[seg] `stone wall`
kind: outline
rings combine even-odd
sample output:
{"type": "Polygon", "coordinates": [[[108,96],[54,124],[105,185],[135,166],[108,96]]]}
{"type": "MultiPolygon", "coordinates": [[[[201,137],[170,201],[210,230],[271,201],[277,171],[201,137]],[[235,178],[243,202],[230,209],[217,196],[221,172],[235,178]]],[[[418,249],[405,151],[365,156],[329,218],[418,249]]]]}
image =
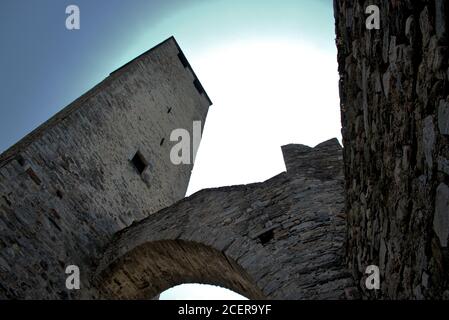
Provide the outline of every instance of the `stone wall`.
{"type": "Polygon", "coordinates": [[[174,166],[169,159],[171,147],[170,134],[174,129],[183,128],[191,132],[194,120],[205,121],[210,101],[174,39],[170,38],[111,74],[108,78],[41,126],[0,156],[0,298],[28,299],[131,298],[152,298],[172,286],[187,282],[210,283],[230,288],[251,298],[298,299],[330,299],[353,298],[355,290],[352,278],[344,263],[345,222],[341,147],[335,138],[312,148],[300,145],[290,145],[282,147],[288,171],[262,183],[203,190],[183,200],[193,166],[187,165],[174,166]],[[69,265],[77,265],[81,272],[81,290],[67,291],[65,269],[69,265]],[[132,159],[137,153],[141,163],[136,165],[132,159]]]}
{"type": "Polygon", "coordinates": [[[192,165],[172,166],[169,157],[171,148],[175,142],[169,142],[172,129],[182,128],[192,131],[192,121],[199,120],[204,124],[210,102],[174,39],[172,37],[113,73],[101,83],[0,156],[0,298],[88,298],[98,296],[89,284],[92,273],[97,266],[97,258],[114,233],[183,198],[187,189],[192,165]],[[81,291],[68,291],[65,286],[65,267],[74,264],[81,268],[81,291]],[[148,166],[141,175],[130,160],[138,150],[148,166]]]}
{"type": "Polygon", "coordinates": [[[288,171],[261,183],[203,190],[131,226],[117,234],[105,253],[98,270],[97,284],[105,298],[150,298],[173,286],[187,282],[213,284],[229,288],[250,298],[295,299],[335,299],[354,298],[354,286],[352,278],[345,266],[344,252],[345,222],[342,165],[342,151],[337,139],[332,139],[313,148],[299,145],[290,145],[283,148],[288,171]]]}
{"type": "Polygon", "coordinates": [[[395,298],[449,298],[448,284],[449,184],[449,113],[448,22],[449,6],[446,0],[394,1],[388,0],[356,1],[352,0],[334,0],[340,80],[340,90],[346,185],[346,209],[348,217],[348,261],[351,269],[366,297],[395,298]],[[365,269],[370,264],[379,265],[381,272],[381,290],[376,293],[366,290],[363,280],[365,269]],[[368,16],[365,11],[369,5],[377,5],[380,10],[380,29],[367,30],[365,23],[368,16]]]}

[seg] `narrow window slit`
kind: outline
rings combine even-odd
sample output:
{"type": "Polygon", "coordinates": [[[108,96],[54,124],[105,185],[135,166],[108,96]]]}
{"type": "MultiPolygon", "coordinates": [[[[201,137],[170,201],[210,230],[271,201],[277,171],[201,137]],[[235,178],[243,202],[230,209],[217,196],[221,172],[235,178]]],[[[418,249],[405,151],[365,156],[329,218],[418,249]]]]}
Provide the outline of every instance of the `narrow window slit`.
{"type": "Polygon", "coordinates": [[[56,192],[57,197],[61,199],[63,198],[63,194],[62,191],[58,190],[56,192]]]}
{"type": "Polygon", "coordinates": [[[179,52],[178,55],[178,57],[184,67],[185,68],[189,67],[189,64],[186,57],[185,56],[182,52],[179,52]]]}
{"type": "Polygon", "coordinates": [[[203,94],[205,92],[204,89],[198,79],[195,79],[194,81],[194,85],[197,90],[200,93],[198,94],[203,94]]]}
{"type": "Polygon", "coordinates": [[[55,222],[51,217],[47,217],[50,223],[57,229],[61,232],[62,232],[62,230],[58,224],[58,223],[55,222]]]}
{"type": "Polygon", "coordinates": [[[2,197],[8,206],[11,206],[12,203],[11,202],[6,196],[2,196],[2,197]]]}
{"type": "Polygon", "coordinates": [[[28,175],[37,185],[41,185],[42,182],[41,181],[39,177],[38,176],[30,166],[26,171],[25,171],[28,175]]]}

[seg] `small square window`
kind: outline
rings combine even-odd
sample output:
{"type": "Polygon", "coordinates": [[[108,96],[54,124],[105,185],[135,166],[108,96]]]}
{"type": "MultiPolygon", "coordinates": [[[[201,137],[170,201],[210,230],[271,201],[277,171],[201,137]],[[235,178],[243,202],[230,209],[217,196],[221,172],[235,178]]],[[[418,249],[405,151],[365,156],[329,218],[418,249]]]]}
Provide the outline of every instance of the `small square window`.
{"type": "Polygon", "coordinates": [[[274,238],[274,233],[272,229],[265,232],[258,237],[262,245],[265,245],[274,238]]]}
{"type": "Polygon", "coordinates": [[[142,174],[146,168],[147,167],[147,163],[141,153],[138,151],[131,160],[132,163],[140,175],[141,174],[142,174]]]}

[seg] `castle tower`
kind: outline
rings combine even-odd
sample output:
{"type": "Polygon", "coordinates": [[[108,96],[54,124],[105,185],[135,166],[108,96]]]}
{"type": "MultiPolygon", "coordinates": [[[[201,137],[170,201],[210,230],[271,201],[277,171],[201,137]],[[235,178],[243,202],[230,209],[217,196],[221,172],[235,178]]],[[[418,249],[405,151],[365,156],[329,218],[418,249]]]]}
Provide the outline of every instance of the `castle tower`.
{"type": "Polygon", "coordinates": [[[102,249],[114,233],[184,198],[193,165],[173,165],[170,160],[170,151],[175,142],[170,142],[170,134],[175,129],[182,128],[192,132],[192,121],[201,121],[203,127],[211,102],[173,36],[112,73],[102,82],[46,122],[0,156],[0,298],[87,298],[96,296],[95,290],[90,288],[88,283],[102,249]],[[69,264],[78,266],[81,273],[81,290],[65,291],[66,268],[69,264]]]}

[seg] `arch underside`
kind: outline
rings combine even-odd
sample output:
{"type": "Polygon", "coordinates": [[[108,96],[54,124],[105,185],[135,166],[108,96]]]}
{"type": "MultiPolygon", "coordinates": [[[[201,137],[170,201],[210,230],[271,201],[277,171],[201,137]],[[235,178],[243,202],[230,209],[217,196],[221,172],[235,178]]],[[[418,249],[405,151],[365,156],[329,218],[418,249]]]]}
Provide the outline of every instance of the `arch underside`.
{"type": "Polygon", "coordinates": [[[102,277],[102,296],[110,298],[141,299],[149,299],[174,286],[185,283],[199,283],[215,285],[229,289],[251,299],[265,299],[264,295],[253,282],[245,271],[234,261],[221,252],[205,245],[198,243],[179,240],[168,240],[148,243],[138,247],[130,254],[113,263],[104,273],[102,277]]]}

